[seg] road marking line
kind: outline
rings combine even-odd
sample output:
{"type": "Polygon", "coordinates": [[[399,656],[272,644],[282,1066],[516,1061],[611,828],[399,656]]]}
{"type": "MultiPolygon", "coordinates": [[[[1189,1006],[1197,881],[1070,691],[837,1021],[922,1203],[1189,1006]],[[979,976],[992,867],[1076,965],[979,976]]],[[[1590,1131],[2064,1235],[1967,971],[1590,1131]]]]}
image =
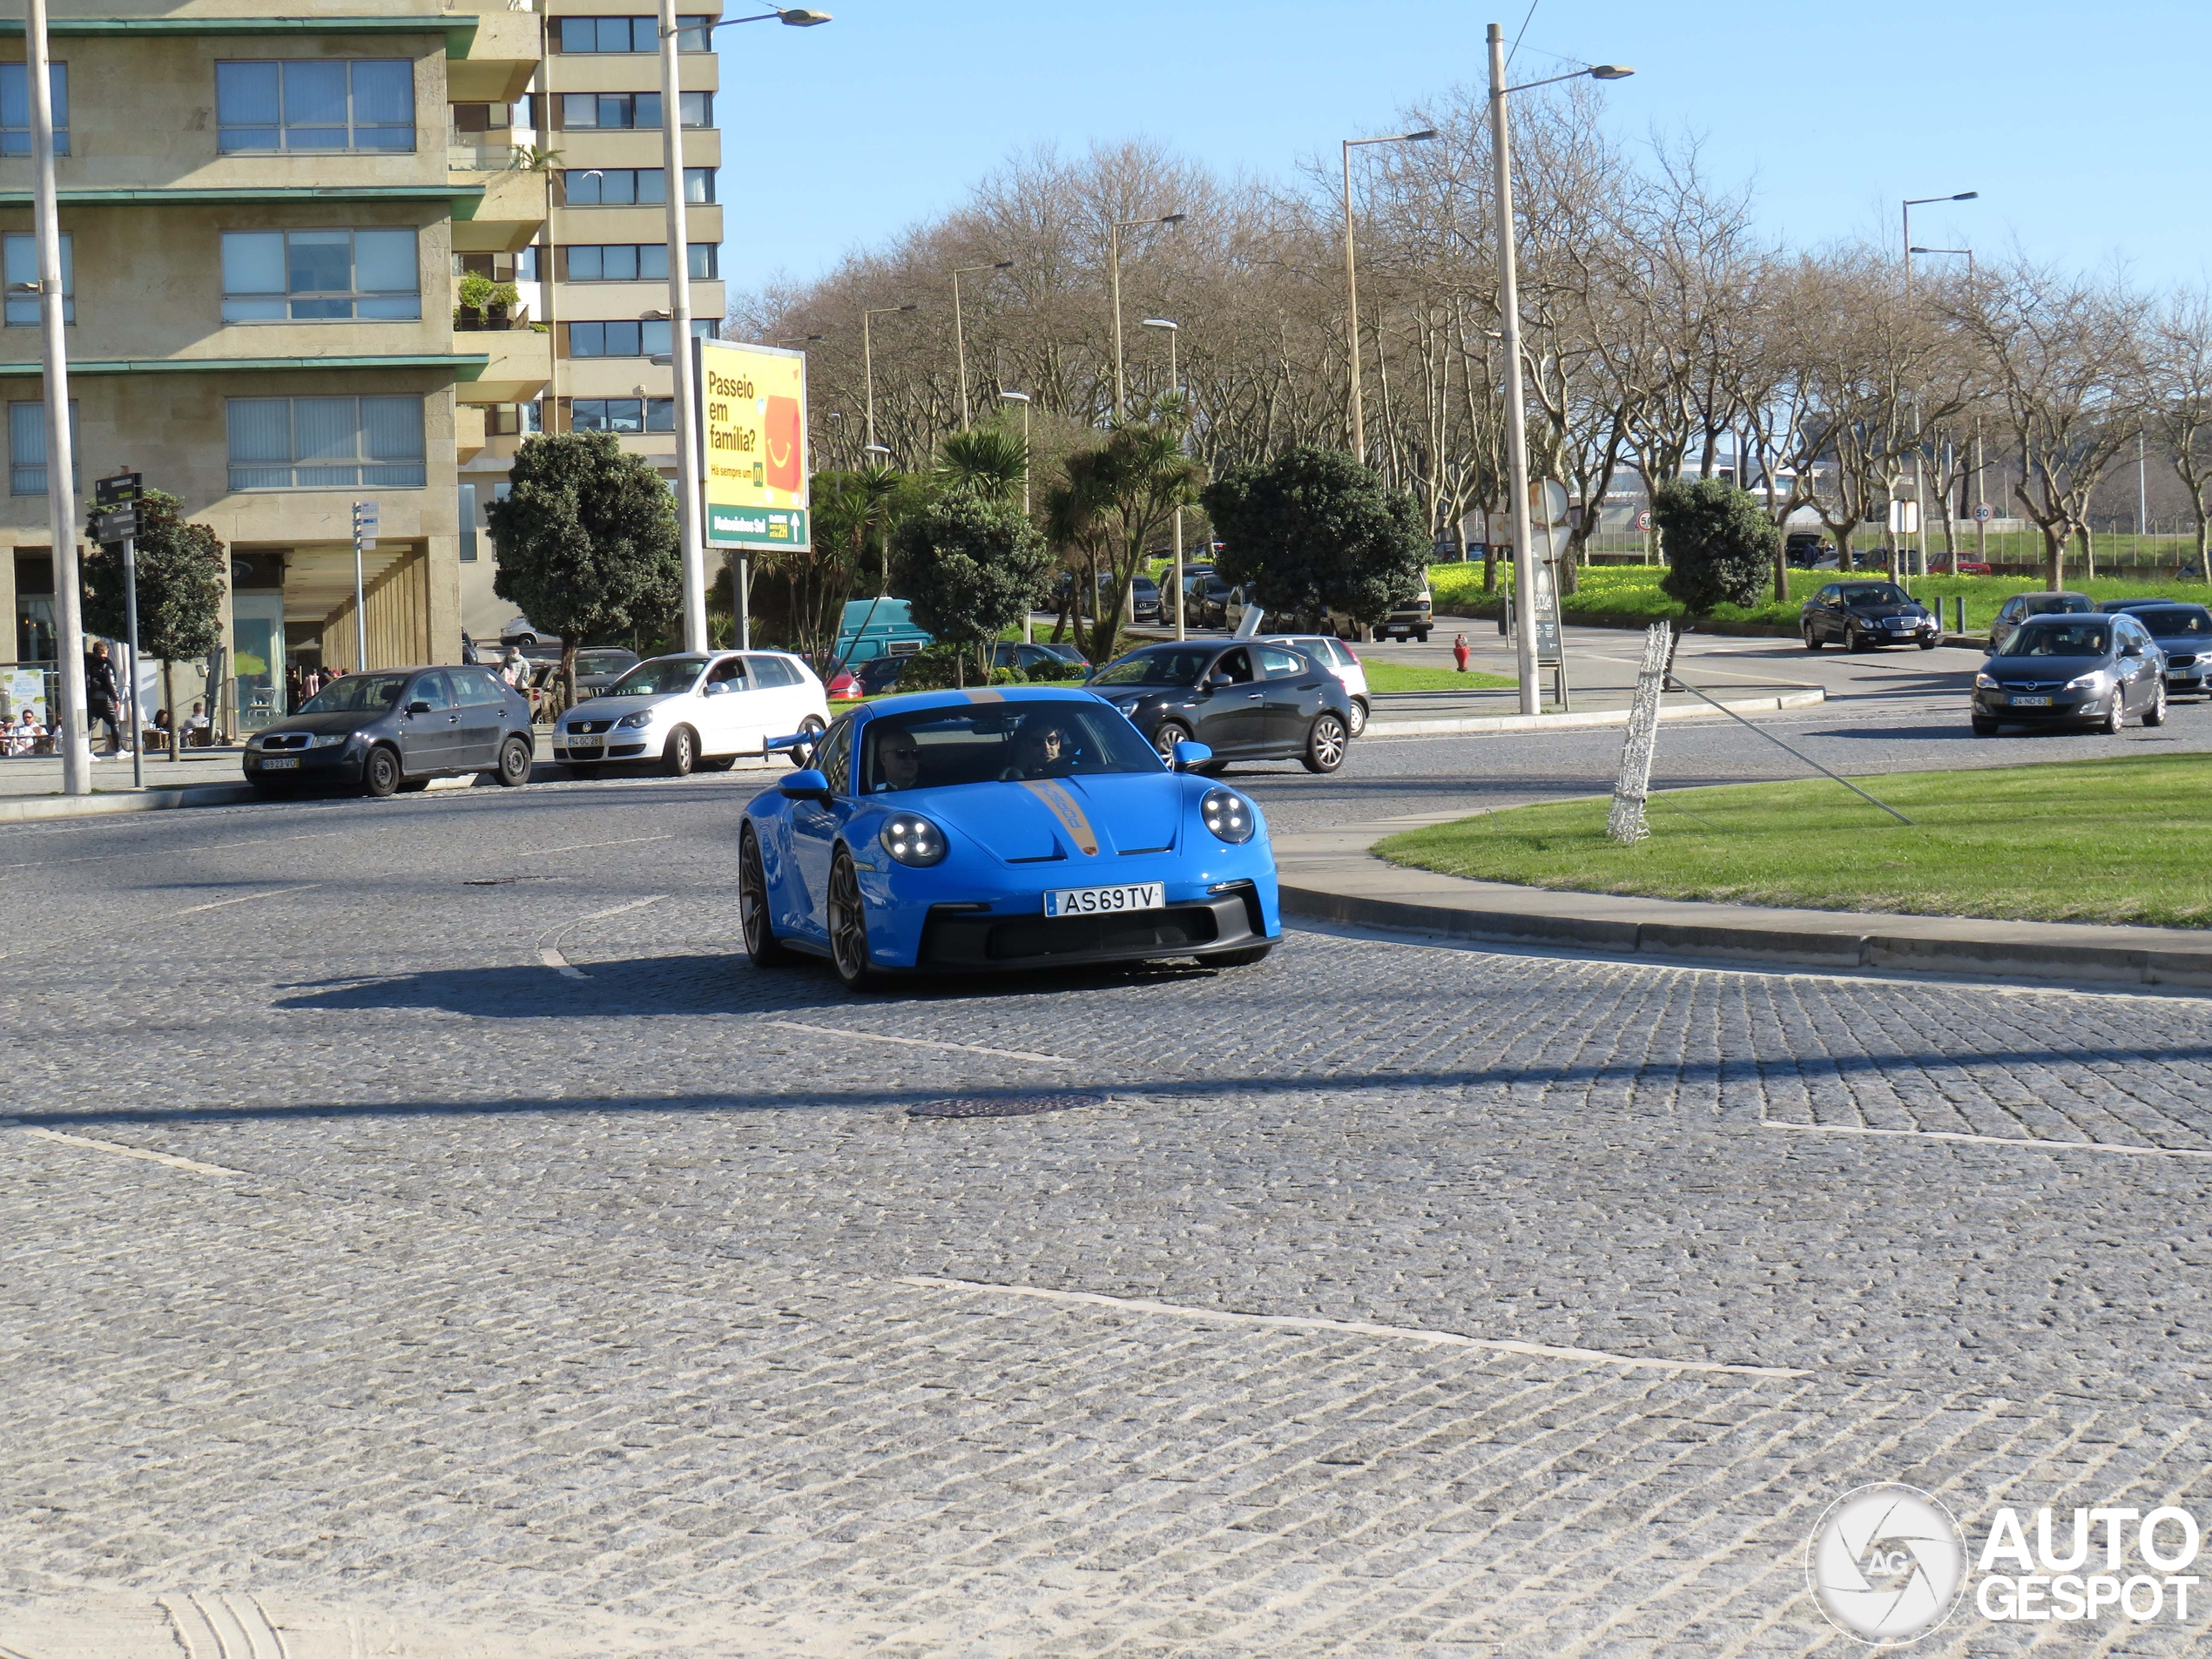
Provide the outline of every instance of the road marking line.
{"type": "MultiPolygon", "coordinates": [[[[590,976],[570,965],[557,947],[546,941],[556,938],[569,928],[585,922],[613,917],[645,907],[662,901],[670,895],[657,895],[574,918],[558,924],[540,935],[538,952],[543,964],[565,977],[587,981],[590,976]]],[[[641,838],[641,840],[666,839],[657,837],[641,838]]]]}
{"type": "Polygon", "coordinates": [[[170,919],[251,901],[315,889],[327,883],[315,883],[251,894],[189,907],[170,913],[161,919],[170,919]]]}
{"type": "Polygon", "coordinates": [[[1086,1062],[1062,1057],[1023,1051],[932,1040],[922,1040],[825,1027],[781,1020],[767,1020],[762,1023],[776,1028],[816,1035],[1017,1059],[1058,1066],[1070,1066],[1086,1062]]]}
{"type": "Polygon", "coordinates": [[[672,833],[619,840],[543,847],[516,849],[514,856],[540,856],[565,852],[641,844],[675,838],[672,833]]]}
{"type": "Polygon", "coordinates": [[[247,1172],[99,1139],[36,1127],[18,1125],[24,1133],[49,1141],[97,1150],[200,1174],[227,1177],[242,1177],[247,1172]]]}
{"type": "Polygon", "coordinates": [[[1791,1123],[1761,1118],[1761,1127],[1795,1132],[1861,1135],[1944,1141],[1985,1145],[2021,1147],[2050,1151],[2083,1151],[2133,1156],[2212,1159],[2212,1150],[2170,1149],[2115,1143],[2058,1141],[2021,1137],[1998,1137],[1958,1132],[1878,1128],[1870,1126],[1791,1123]]]}
{"type": "Polygon", "coordinates": [[[1814,1373],[1802,1369],[1638,1358],[1595,1350],[1469,1337],[1457,1332],[1298,1316],[1266,1315],[1198,1308],[1142,1298],[923,1276],[903,1276],[892,1282],[913,1287],[1002,1293],[1065,1304],[1097,1306],[1224,1324],[1414,1340],[1437,1345],[1642,1368],[1780,1378],[1804,1377],[1814,1373]]]}

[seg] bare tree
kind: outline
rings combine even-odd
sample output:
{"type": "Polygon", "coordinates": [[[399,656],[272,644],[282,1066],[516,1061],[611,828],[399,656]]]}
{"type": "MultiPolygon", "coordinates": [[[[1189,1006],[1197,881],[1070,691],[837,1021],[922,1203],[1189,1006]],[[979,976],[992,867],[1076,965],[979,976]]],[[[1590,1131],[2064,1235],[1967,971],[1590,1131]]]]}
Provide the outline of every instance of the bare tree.
{"type": "Polygon", "coordinates": [[[2148,390],[2152,426],[2160,434],[2167,457],[2186,489],[2195,529],[2196,556],[2200,572],[2212,557],[2212,294],[2201,288],[2175,296],[2156,318],[2146,341],[2150,355],[2148,390]]]}

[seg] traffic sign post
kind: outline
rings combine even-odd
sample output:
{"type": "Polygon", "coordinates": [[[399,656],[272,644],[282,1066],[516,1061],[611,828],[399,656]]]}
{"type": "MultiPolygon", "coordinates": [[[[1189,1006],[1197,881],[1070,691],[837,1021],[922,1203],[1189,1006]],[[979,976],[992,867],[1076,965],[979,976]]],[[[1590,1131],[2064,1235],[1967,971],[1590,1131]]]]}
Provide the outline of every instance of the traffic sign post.
{"type": "Polygon", "coordinates": [[[95,481],[95,505],[101,510],[92,518],[92,538],[102,546],[120,543],[126,624],[124,707],[132,763],[133,788],[143,789],[143,726],[138,694],[139,642],[135,567],[135,541],[142,475],[130,471],[95,481]]]}
{"type": "Polygon", "coordinates": [[[356,617],[356,673],[367,671],[363,563],[364,550],[374,546],[379,521],[379,504],[373,501],[354,502],[352,520],[356,617]]]}

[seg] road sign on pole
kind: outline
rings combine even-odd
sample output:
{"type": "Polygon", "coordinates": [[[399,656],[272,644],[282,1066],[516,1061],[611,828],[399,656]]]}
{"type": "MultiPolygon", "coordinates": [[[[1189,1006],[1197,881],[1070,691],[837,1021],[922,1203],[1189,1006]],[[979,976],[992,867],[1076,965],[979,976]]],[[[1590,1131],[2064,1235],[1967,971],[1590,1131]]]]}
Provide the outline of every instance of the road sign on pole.
{"type": "Polygon", "coordinates": [[[1979,502],[1973,508],[1972,516],[1978,523],[1986,523],[1995,516],[1993,507],[1988,502],[1979,502]]]}
{"type": "Polygon", "coordinates": [[[378,503],[374,501],[357,501],[353,503],[353,548],[354,563],[357,658],[354,671],[363,672],[367,670],[363,550],[374,544],[379,519],[378,503]]]}
{"type": "Polygon", "coordinates": [[[1917,534],[1920,526],[1919,508],[1917,501],[1907,499],[1893,499],[1888,504],[1888,529],[1894,534],[1906,536],[1917,534]]]}

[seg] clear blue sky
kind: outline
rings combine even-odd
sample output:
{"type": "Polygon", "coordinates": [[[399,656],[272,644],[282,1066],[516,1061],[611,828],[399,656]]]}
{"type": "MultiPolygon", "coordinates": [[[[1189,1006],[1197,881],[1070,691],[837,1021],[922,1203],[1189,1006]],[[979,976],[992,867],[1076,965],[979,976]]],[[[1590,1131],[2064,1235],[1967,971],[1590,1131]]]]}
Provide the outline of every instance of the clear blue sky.
{"type": "MultiPolygon", "coordinates": [[[[1637,77],[1604,89],[1619,137],[1696,131],[1717,177],[1755,177],[1762,223],[1800,245],[1896,229],[1898,199],[1979,189],[1979,202],[1915,211],[1914,240],[2097,266],[2117,258],[2144,284],[2201,282],[2212,272],[2201,82],[2212,60],[2212,0],[2117,0],[2061,6],[2050,0],[1861,0],[1860,4],[1684,5],[1647,0],[1538,0],[1514,78],[1557,72],[1547,53],[1635,65],[1637,77]]],[[[1528,0],[825,0],[835,21],[807,30],[761,23],[721,30],[725,276],[736,293],[779,273],[801,278],[948,205],[1014,150],[1043,140],[1078,152],[1095,138],[1160,138],[1223,172],[1280,175],[1345,137],[1385,130],[1398,105],[1482,77],[1485,24],[1518,30],[1528,0]]]]}

